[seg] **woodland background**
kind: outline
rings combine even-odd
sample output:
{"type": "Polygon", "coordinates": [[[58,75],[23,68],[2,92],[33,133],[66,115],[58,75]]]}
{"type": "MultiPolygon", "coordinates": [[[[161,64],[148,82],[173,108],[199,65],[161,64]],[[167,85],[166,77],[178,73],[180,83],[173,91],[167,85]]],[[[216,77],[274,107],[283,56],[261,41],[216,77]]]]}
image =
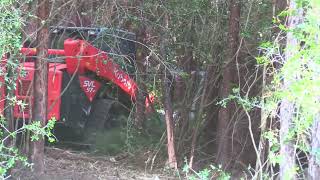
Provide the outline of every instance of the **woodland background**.
{"type": "Polygon", "coordinates": [[[109,27],[127,30],[136,34],[136,56],[134,77],[139,85],[138,99],[133,109],[134,115],[130,120],[138,131],[144,131],[152,119],[145,111],[144,101],[147,94],[151,92],[157,97],[153,109],[155,114],[160,114],[167,139],[160,139],[167,148],[161,156],[168,158],[166,166],[193,174],[195,178],[244,177],[256,179],[266,179],[278,176],[282,179],[304,178],[315,179],[320,175],[320,168],[317,160],[320,135],[317,130],[319,123],[317,115],[319,111],[319,73],[317,69],[319,65],[319,21],[317,15],[320,6],[317,0],[299,0],[295,1],[275,0],[146,0],[57,0],[19,1],[1,0],[1,17],[8,17],[7,12],[12,13],[17,22],[10,26],[1,24],[1,31],[5,32],[9,41],[1,40],[3,54],[11,51],[28,41],[46,49],[42,44],[41,33],[47,32],[48,26],[109,27]],[[20,36],[17,40],[10,36],[20,36]],[[5,46],[7,42],[16,44],[5,46]],[[209,171],[207,176],[202,175],[209,171]]]}

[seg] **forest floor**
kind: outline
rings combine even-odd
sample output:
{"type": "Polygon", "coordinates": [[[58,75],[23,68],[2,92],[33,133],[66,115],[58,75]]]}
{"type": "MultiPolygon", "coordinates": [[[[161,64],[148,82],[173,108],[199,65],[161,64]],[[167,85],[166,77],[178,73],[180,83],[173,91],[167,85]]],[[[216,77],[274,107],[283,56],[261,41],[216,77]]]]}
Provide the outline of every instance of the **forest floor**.
{"type": "Polygon", "coordinates": [[[128,180],[132,179],[139,180],[156,180],[179,179],[160,169],[153,170],[151,174],[144,169],[145,164],[144,160],[146,156],[141,152],[138,154],[124,154],[117,156],[100,156],[87,153],[56,148],[46,147],[45,154],[45,173],[40,176],[36,176],[30,169],[24,168],[16,168],[12,170],[12,179],[31,180],[101,180],[128,180]]]}

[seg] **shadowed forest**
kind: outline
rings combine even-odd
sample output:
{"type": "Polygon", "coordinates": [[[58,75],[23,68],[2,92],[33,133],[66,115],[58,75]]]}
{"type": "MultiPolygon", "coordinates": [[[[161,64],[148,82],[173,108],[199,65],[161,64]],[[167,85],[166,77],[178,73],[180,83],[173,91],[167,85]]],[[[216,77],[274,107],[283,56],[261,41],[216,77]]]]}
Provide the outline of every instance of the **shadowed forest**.
{"type": "Polygon", "coordinates": [[[231,179],[318,179],[320,175],[320,100],[320,0],[99,0],[0,0],[0,51],[2,55],[0,69],[0,178],[7,179],[184,179],[190,180],[231,179]]]}

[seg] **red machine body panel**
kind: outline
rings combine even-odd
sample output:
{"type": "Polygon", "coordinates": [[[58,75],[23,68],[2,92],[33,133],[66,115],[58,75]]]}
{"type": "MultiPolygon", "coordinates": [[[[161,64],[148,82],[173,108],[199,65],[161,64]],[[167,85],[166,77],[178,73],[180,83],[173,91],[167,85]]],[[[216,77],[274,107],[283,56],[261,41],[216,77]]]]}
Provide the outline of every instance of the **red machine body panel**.
{"type": "MultiPolygon", "coordinates": [[[[49,63],[48,86],[48,119],[55,117],[58,121],[60,118],[60,111],[61,97],[63,74],[62,69],[66,69],[69,74],[78,74],[79,76],[80,87],[85,93],[89,100],[92,101],[101,85],[98,81],[87,78],[89,77],[82,76],[88,71],[94,72],[96,75],[112,82],[121,88],[125,92],[131,96],[132,100],[135,100],[136,90],[137,92],[137,86],[134,80],[115,63],[112,59],[108,57],[107,53],[96,48],[84,40],[78,40],[68,39],[64,41],[64,49],[49,49],[47,54],[62,56],[65,60],[65,64],[59,63],[49,63]]],[[[32,92],[32,84],[34,73],[34,62],[25,62],[20,65],[25,70],[26,74],[18,78],[16,91],[15,92],[18,100],[21,100],[27,104],[23,109],[20,105],[15,105],[14,110],[14,117],[19,118],[30,118],[30,109],[29,105],[33,103],[32,92]]],[[[26,56],[33,56],[37,54],[36,49],[32,48],[22,48],[20,52],[26,56]]],[[[5,88],[3,85],[0,89],[1,96],[0,105],[0,114],[3,114],[5,104],[4,102],[5,88]]],[[[150,94],[146,101],[147,108],[154,101],[154,97],[150,94]]],[[[0,82],[4,82],[3,77],[0,77],[0,82]]],[[[6,63],[0,63],[2,65],[6,63]]]]}
{"type": "Polygon", "coordinates": [[[98,81],[90,79],[90,78],[83,76],[79,76],[79,78],[80,86],[85,93],[88,98],[90,102],[94,100],[93,99],[98,91],[100,89],[101,85],[98,81]]]}
{"type": "MultiPolygon", "coordinates": [[[[30,105],[33,101],[32,92],[32,87],[34,72],[34,62],[26,62],[22,64],[25,74],[19,77],[17,83],[17,87],[15,91],[16,96],[18,101],[20,100],[27,105],[23,106],[16,104],[14,107],[14,117],[17,118],[26,118],[26,119],[30,118],[31,108],[30,110],[30,105]]],[[[48,119],[54,118],[58,120],[60,119],[60,108],[61,100],[60,96],[62,89],[61,85],[63,75],[61,69],[66,68],[65,64],[59,64],[49,63],[48,84],[48,119]]]]}

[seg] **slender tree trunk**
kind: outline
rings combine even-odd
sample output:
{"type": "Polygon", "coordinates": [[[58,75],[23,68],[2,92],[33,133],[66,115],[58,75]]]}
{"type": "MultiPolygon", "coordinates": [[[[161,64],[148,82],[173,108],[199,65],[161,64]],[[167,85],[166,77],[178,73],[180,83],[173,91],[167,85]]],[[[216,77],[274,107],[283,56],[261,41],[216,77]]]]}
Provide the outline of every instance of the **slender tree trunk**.
{"type": "MultiPolygon", "coordinates": [[[[229,24],[228,41],[229,51],[227,55],[228,56],[227,61],[222,71],[222,82],[219,94],[219,98],[223,99],[228,97],[232,91],[232,85],[235,80],[236,70],[236,55],[239,45],[239,41],[240,23],[239,25],[240,17],[240,0],[230,0],[230,6],[229,4],[230,13],[229,24]]],[[[228,168],[228,164],[230,163],[230,158],[231,154],[229,145],[231,142],[229,136],[230,128],[229,124],[230,124],[233,111],[232,110],[232,103],[229,102],[225,108],[221,107],[218,117],[218,131],[217,129],[218,136],[218,148],[217,163],[222,165],[224,168],[228,168]]]]}
{"type": "MultiPolygon", "coordinates": [[[[258,172],[261,176],[263,172],[263,164],[267,161],[266,157],[268,153],[268,145],[267,140],[264,136],[264,134],[268,129],[268,125],[270,124],[270,120],[266,111],[265,107],[265,99],[267,91],[266,90],[266,85],[270,83],[271,79],[271,78],[267,73],[267,65],[263,65],[262,74],[262,82],[261,95],[263,104],[262,107],[260,117],[261,121],[260,130],[259,151],[261,164],[260,165],[258,161],[256,161],[256,172],[258,172]]],[[[285,10],[287,6],[287,1],[279,0],[272,0],[272,17],[276,17],[279,13],[285,10]]],[[[274,27],[271,31],[271,34],[276,36],[280,33],[280,29],[278,27],[274,27]]],[[[285,23],[285,21],[282,22],[285,23]]]]}
{"type": "Polygon", "coordinates": [[[314,121],[313,125],[311,129],[311,153],[309,161],[308,174],[308,179],[318,179],[320,176],[320,160],[317,152],[320,148],[320,118],[318,117],[314,119],[314,121]]]}
{"type": "Polygon", "coordinates": [[[169,167],[177,169],[177,162],[175,149],[174,134],[173,112],[173,109],[170,94],[170,87],[168,77],[168,72],[164,72],[163,78],[162,79],[163,97],[163,101],[165,112],[165,116],[167,135],[167,143],[168,159],[168,163],[169,167]]]}
{"type": "MultiPolygon", "coordinates": [[[[188,74],[189,78],[183,78],[182,76],[176,75],[175,79],[174,88],[173,102],[175,102],[176,111],[178,114],[178,116],[175,128],[177,142],[176,147],[177,153],[182,152],[186,149],[185,148],[189,142],[184,141],[183,139],[190,135],[190,120],[191,114],[194,115],[195,111],[191,112],[191,108],[193,103],[195,88],[196,84],[194,80],[196,77],[196,63],[193,57],[194,50],[192,45],[194,41],[190,33],[189,37],[187,40],[191,45],[184,47],[177,51],[177,55],[180,57],[178,61],[178,66],[183,69],[183,72],[188,74]]],[[[189,32],[193,32],[193,25],[192,27],[189,32]]]]}
{"type": "MultiPolygon", "coordinates": [[[[280,179],[295,179],[295,170],[296,166],[295,161],[295,155],[294,140],[288,140],[288,134],[293,122],[294,114],[295,109],[294,104],[287,99],[285,99],[281,102],[280,109],[280,155],[282,156],[282,160],[280,164],[280,179]]],[[[296,52],[291,49],[296,49],[296,50],[300,48],[300,43],[294,36],[292,32],[287,32],[287,50],[285,56],[285,61],[293,57],[296,52]]],[[[297,14],[288,17],[287,25],[289,29],[294,29],[297,25],[301,23],[303,18],[303,10],[299,9],[297,14]]],[[[289,10],[296,10],[298,9],[297,5],[294,0],[291,0],[289,6],[289,10]]],[[[285,79],[283,81],[283,89],[287,89],[291,83],[289,80],[285,79]]]]}
{"type": "MultiPolygon", "coordinates": [[[[48,69],[48,64],[46,61],[48,50],[49,30],[48,32],[47,22],[49,14],[49,0],[38,0],[38,7],[37,11],[38,21],[38,27],[41,28],[37,34],[37,41],[38,45],[37,50],[37,60],[35,61],[34,88],[34,103],[32,117],[33,121],[40,121],[41,125],[44,127],[47,119],[47,91],[48,73],[47,75],[48,69]]],[[[42,174],[44,170],[44,139],[40,137],[40,140],[32,142],[31,159],[32,163],[34,163],[34,169],[37,174],[42,174]]]]}
{"type": "Polygon", "coordinates": [[[267,78],[266,65],[263,66],[262,77],[262,91],[261,95],[262,99],[262,107],[260,116],[261,121],[260,130],[261,130],[259,144],[258,146],[259,156],[256,161],[255,170],[258,174],[259,172],[260,178],[261,178],[263,171],[263,165],[265,161],[267,145],[267,140],[264,136],[264,132],[265,133],[267,129],[267,125],[268,117],[264,107],[265,107],[265,100],[264,98],[266,94],[266,84],[267,78]]]}
{"type": "MultiPolygon", "coordinates": [[[[15,120],[13,114],[13,106],[9,103],[11,102],[7,100],[4,104],[6,108],[5,110],[4,108],[4,114],[7,121],[7,130],[9,131],[8,134],[5,130],[5,136],[9,136],[9,133],[11,133],[15,131],[15,120]]],[[[16,138],[14,137],[8,137],[4,142],[5,147],[14,147],[16,144],[16,138]]],[[[10,98],[14,96],[14,89],[12,88],[7,88],[5,91],[5,96],[3,97],[10,97],[10,98]]],[[[8,74],[7,72],[7,77],[12,77],[13,72],[12,74],[13,69],[10,68],[9,70],[7,67],[8,74]]],[[[8,169],[7,174],[10,175],[12,169],[8,169]]],[[[4,78],[3,81],[2,80],[0,81],[4,82],[4,78]]],[[[2,86],[4,85],[3,83],[2,86]]],[[[3,93],[2,91],[1,93],[3,93]]]]}
{"type": "Polygon", "coordinates": [[[138,42],[136,46],[137,51],[136,54],[137,80],[138,88],[136,96],[136,111],[135,122],[134,120],[135,125],[138,129],[142,129],[144,121],[145,121],[145,109],[146,111],[145,102],[147,93],[146,92],[145,83],[144,85],[146,70],[144,63],[147,55],[146,52],[147,51],[144,45],[146,40],[146,28],[143,24],[139,29],[137,35],[137,42],[138,42]]]}
{"type": "MultiPolygon", "coordinates": [[[[5,116],[5,117],[8,123],[7,125],[8,125],[7,129],[11,132],[14,132],[15,130],[15,122],[13,114],[13,107],[10,103],[9,101],[5,101],[5,107],[8,107],[4,110],[5,116]]],[[[15,139],[14,137],[10,137],[4,142],[7,147],[13,147],[15,144],[15,139]]],[[[12,88],[13,89],[9,88],[11,89],[6,89],[6,96],[10,97],[14,97],[14,89],[12,88]]],[[[8,72],[8,77],[12,77],[12,69],[9,69],[8,72]]]]}
{"type": "MultiPolygon", "coordinates": [[[[280,144],[281,142],[280,154],[283,158],[280,164],[280,179],[288,179],[288,176],[290,176],[294,174],[295,162],[295,153],[294,142],[293,140],[287,141],[287,136],[289,133],[290,128],[292,124],[292,120],[294,111],[294,105],[286,99],[282,101],[280,108],[280,144]]],[[[284,81],[284,87],[288,86],[288,82],[284,81]]],[[[292,176],[290,179],[293,178],[292,176]]]]}
{"type": "MultiPolygon", "coordinates": [[[[169,76],[169,73],[165,66],[162,69],[163,76],[162,74],[162,85],[163,103],[165,112],[165,116],[167,135],[167,143],[168,161],[168,165],[169,167],[177,169],[177,161],[175,148],[174,135],[173,111],[173,109],[171,99],[171,88],[169,76]]],[[[164,19],[164,27],[165,29],[161,38],[160,51],[160,55],[164,58],[162,59],[167,60],[168,53],[167,55],[168,42],[167,33],[169,25],[169,18],[167,14],[165,12],[164,19]]]]}
{"type": "Polygon", "coordinates": [[[197,106],[198,111],[194,120],[195,121],[196,121],[192,135],[191,148],[190,154],[189,167],[192,169],[194,169],[194,160],[196,155],[195,152],[197,145],[197,141],[199,137],[198,137],[200,133],[199,134],[199,130],[201,130],[201,126],[203,126],[204,122],[203,118],[202,120],[203,113],[205,109],[205,104],[207,95],[207,91],[208,82],[207,75],[204,75],[204,76],[199,84],[199,87],[198,92],[200,92],[195,94],[198,96],[198,93],[201,98],[198,108],[197,106]],[[201,91],[201,95],[200,93],[201,91]]]}
{"type": "MultiPolygon", "coordinates": [[[[318,113],[314,119],[313,126],[312,124],[311,131],[311,149],[309,162],[308,167],[308,179],[319,179],[320,175],[320,160],[319,156],[320,142],[320,114],[318,113]]],[[[320,9],[318,9],[314,8],[313,11],[318,12],[320,11],[320,9]]],[[[315,37],[318,42],[320,37],[315,37]]],[[[318,104],[320,100],[320,98],[319,97],[318,100],[318,104]]],[[[319,77],[313,77],[316,79],[319,77]]]]}

